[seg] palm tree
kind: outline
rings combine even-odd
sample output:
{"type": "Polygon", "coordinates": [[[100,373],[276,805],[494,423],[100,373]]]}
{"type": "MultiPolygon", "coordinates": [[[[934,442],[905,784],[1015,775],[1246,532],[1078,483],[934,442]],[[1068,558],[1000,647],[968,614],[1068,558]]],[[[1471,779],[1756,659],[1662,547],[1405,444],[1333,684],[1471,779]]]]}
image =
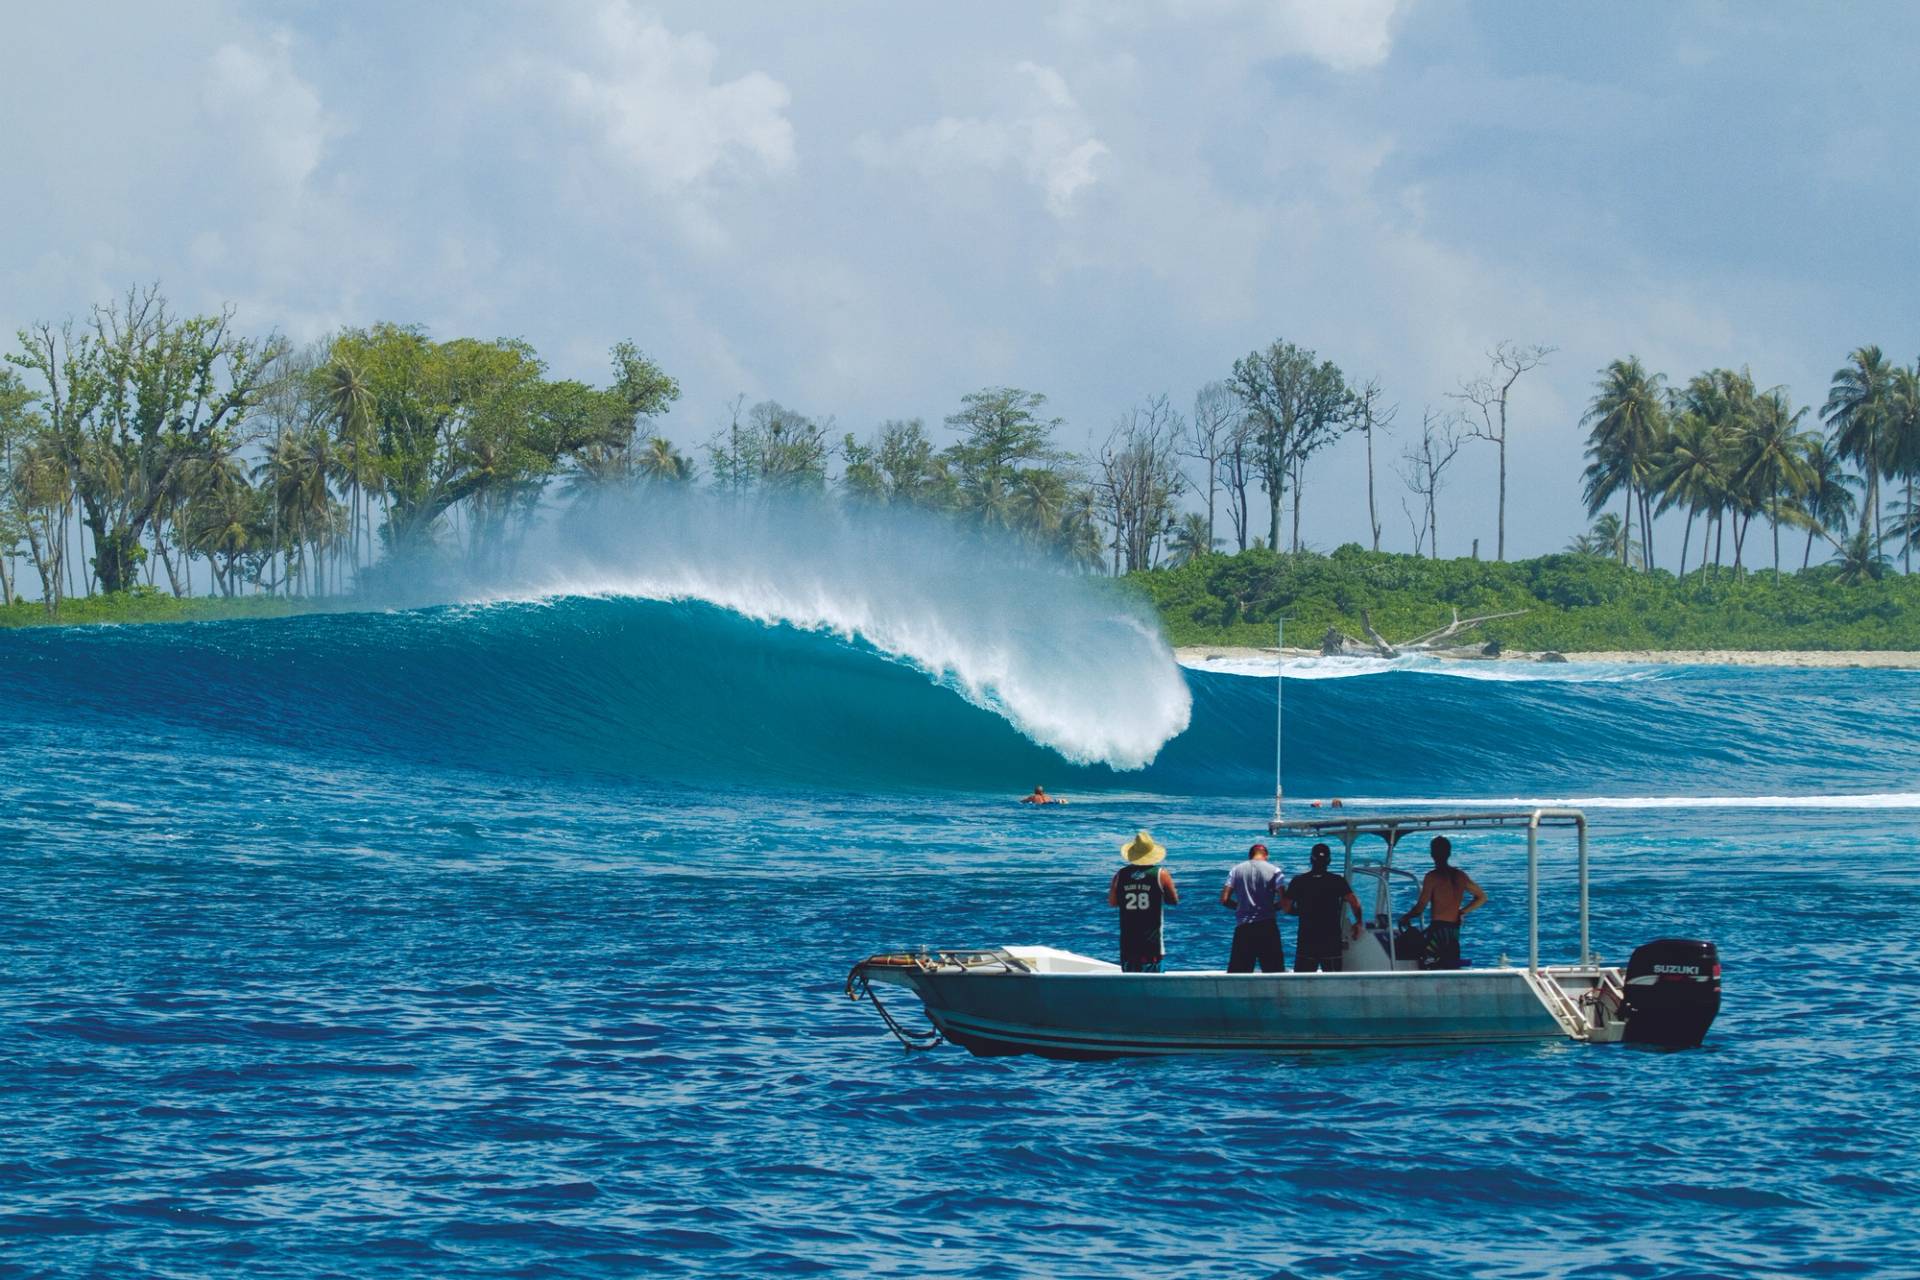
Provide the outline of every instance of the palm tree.
{"type": "Polygon", "coordinates": [[[362,533],[371,552],[371,493],[381,486],[383,473],[376,429],[376,398],[368,373],[352,357],[337,349],[317,373],[321,386],[321,399],[332,419],[335,444],[339,447],[340,477],[350,496],[350,550],[356,574],[361,568],[362,533]]]}
{"type": "Polygon", "coordinates": [[[1798,426],[1808,409],[1790,410],[1784,389],[1776,388],[1758,401],[1755,412],[1741,440],[1742,466],[1735,478],[1738,485],[1753,494],[1768,517],[1772,534],[1775,582],[1780,578],[1779,527],[1783,512],[1783,499],[1803,494],[1809,485],[1805,455],[1818,438],[1798,426]]]}
{"type": "Polygon", "coordinates": [[[1745,468],[1748,440],[1759,412],[1755,388],[1749,372],[1718,369],[1694,376],[1678,398],[1682,411],[1707,424],[1715,461],[1708,473],[1702,475],[1704,509],[1709,512],[1716,570],[1721,563],[1727,515],[1734,516],[1734,569],[1740,569],[1746,525],[1762,508],[1752,486],[1737,479],[1745,468]]]}
{"type": "Polygon", "coordinates": [[[577,451],[572,458],[573,465],[566,478],[564,489],[569,496],[584,497],[594,494],[611,485],[628,481],[632,478],[634,460],[631,451],[625,448],[603,444],[594,444],[577,451]]]}
{"type": "MultiPolygon", "coordinates": [[[[1657,511],[1663,512],[1676,505],[1685,505],[1687,513],[1679,568],[1682,578],[1685,574],[1694,518],[1704,511],[1710,518],[1723,506],[1727,484],[1724,446],[1713,423],[1693,411],[1677,414],[1653,476],[1653,488],[1658,497],[1657,511]]],[[[1703,536],[1701,564],[1704,569],[1707,537],[1703,536]]]]}
{"type": "Polygon", "coordinates": [[[1065,476],[1050,468],[1023,468],[1016,473],[1006,504],[1007,524],[1036,545],[1048,545],[1055,539],[1070,502],[1071,495],[1065,476]]]}
{"type": "Polygon", "coordinates": [[[1845,533],[1857,509],[1857,502],[1853,490],[1859,483],[1846,473],[1840,455],[1824,441],[1816,438],[1809,444],[1804,457],[1808,485],[1802,499],[1802,510],[1808,522],[1807,542],[1803,558],[1803,570],[1809,566],[1812,545],[1817,534],[1845,533]]]}
{"type": "Polygon", "coordinates": [[[1913,549],[1920,544],[1920,505],[1911,498],[1902,500],[1896,517],[1887,528],[1884,535],[1888,542],[1901,549],[1903,555],[1909,565],[1913,549]]]}
{"type": "Polygon", "coordinates": [[[1707,529],[1701,538],[1701,569],[1707,564],[1707,539],[1713,539],[1713,566],[1718,570],[1726,536],[1726,515],[1734,513],[1734,566],[1740,567],[1741,519],[1753,510],[1750,492],[1735,481],[1741,465],[1741,444],[1753,417],[1753,377],[1728,367],[1695,374],[1673,398],[1670,412],[1683,424],[1668,441],[1655,474],[1666,502],[1684,501],[1707,516],[1707,529]]]}
{"type": "Polygon", "coordinates": [[[640,451],[633,465],[639,474],[648,478],[669,482],[683,482],[693,478],[694,464],[688,457],[678,451],[669,439],[661,436],[652,436],[640,451]]]}
{"type": "Polygon", "coordinates": [[[1618,514],[1608,512],[1597,517],[1589,531],[1570,542],[1567,549],[1570,554],[1611,559],[1618,558],[1623,565],[1633,562],[1644,566],[1644,548],[1641,541],[1630,537],[1627,525],[1618,514]]]}
{"type": "Polygon", "coordinates": [[[1876,541],[1871,537],[1871,529],[1863,519],[1852,538],[1844,543],[1831,538],[1840,554],[1837,562],[1839,569],[1835,580],[1843,585],[1856,585],[1881,578],[1890,566],[1886,556],[1879,552],[1876,541]]]}
{"type": "Polygon", "coordinates": [[[1055,549],[1071,563],[1084,570],[1097,569],[1104,563],[1105,545],[1099,527],[1098,496],[1090,486],[1081,485],[1074,487],[1062,516],[1055,543],[1055,549]]]}
{"type": "Polygon", "coordinates": [[[1901,522],[1887,537],[1899,537],[1903,558],[1903,572],[1912,574],[1911,559],[1920,530],[1915,527],[1916,514],[1915,483],[1920,477],[1920,361],[1912,368],[1898,367],[1894,372],[1890,397],[1888,459],[1889,475],[1903,478],[1905,490],[1901,522]]]}
{"type": "Polygon", "coordinates": [[[49,617],[56,617],[63,594],[63,572],[67,556],[66,539],[72,500],[71,478],[58,445],[44,434],[28,442],[17,455],[10,480],[14,501],[21,513],[30,554],[42,583],[42,602],[49,617]]]}
{"type": "Polygon", "coordinates": [[[253,479],[262,482],[276,515],[281,545],[267,550],[284,550],[289,560],[282,582],[289,594],[296,572],[308,594],[325,588],[323,551],[339,528],[330,486],[340,470],[332,454],[329,434],[319,427],[283,434],[275,441],[264,459],[253,468],[253,479]]]}
{"type": "Polygon", "coordinates": [[[1661,391],[1662,375],[1649,373],[1637,356],[1614,360],[1601,373],[1595,395],[1581,423],[1590,429],[1586,456],[1592,460],[1585,473],[1585,496],[1589,515],[1595,515],[1616,492],[1624,493],[1626,514],[1620,548],[1624,560],[1637,504],[1644,536],[1650,531],[1651,510],[1648,491],[1655,461],[1667,429],[1665,404],[1661,391]]]}
{"type": "Polygon", "coordinates": [[[1833,430],[1833,444],[1839,453],[1859,465],[1867,484],[1863,526],[1871,526],[1876,546],[1880,537],[1879,479],[1884,468],[1894,372],[1878,346],[1867,345],[1853,351],[1848,363],[1834,373],[1822,417],[1833,430]]]}
{"type": "Polygon", "coordinates": [[[244,467],[231,454],[200,460],[189,480],[189,493],[184,512],[183,544],[190,552],[206,556],[215,585],[228,598],[235,594],[238,559],[270,544],[271,532],[265,519],[265,495],[249,485],[244,467]]]}
{"type": "MultiPolygon", "coordinates": [[[[1567,543],[1566,552],[1575,556],[1596,557],[1603,554],[1602,544],[1593,532],[1589,531],[1577,535],[1567,543]]],[[[1609,517],[1617,524],[1619,518],[1609,513],[1609,517]]]]}
{"type": "Polygon", "coordinates": [[[1174,566],[1182,565],[1216,550],[1220,541],[1210,535],[1207,517],[1203,512],[1189,512],[1176,524],[1171,541],[1171,555],[1169,563],[1174,566]]]}

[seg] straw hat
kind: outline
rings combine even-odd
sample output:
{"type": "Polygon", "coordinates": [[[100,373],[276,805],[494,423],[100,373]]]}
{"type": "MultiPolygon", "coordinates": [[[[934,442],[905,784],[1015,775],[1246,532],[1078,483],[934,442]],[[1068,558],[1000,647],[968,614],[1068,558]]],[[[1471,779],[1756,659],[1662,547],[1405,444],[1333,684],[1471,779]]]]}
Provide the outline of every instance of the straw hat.
{"type": "Polygon", "coordinates": [[[1154,840],[1148,831],[1140,830],[1133,839],[1121,846],[1122,857],[1130,864],[1140,866],[1153,865],[1162,861],[1166,855],[1166,848],[1154,840]]]}

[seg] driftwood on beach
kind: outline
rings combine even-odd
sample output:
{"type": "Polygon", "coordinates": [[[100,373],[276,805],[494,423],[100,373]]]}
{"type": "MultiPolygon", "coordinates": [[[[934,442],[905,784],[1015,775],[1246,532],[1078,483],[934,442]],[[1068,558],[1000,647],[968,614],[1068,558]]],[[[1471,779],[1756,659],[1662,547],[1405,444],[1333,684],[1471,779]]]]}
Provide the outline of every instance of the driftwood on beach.
{"type": "Polygon", "coordinates": [[[1374,627],[1368,609],[1360,611],[1365,639],[1353,637],[1334,627],[1329,627],[1321,643],[1322,656],[1373,656],[1392,658],[1417,654],[1455,658],[1498,657],[1501,650],[1497,641],[1481,646],[1448,643],[1483,623],[1518,616],[1529,611],[1520,610],[1462,619],[1456,608],[1449,624],[1399,643],[1390,642],[1374,627]]]}

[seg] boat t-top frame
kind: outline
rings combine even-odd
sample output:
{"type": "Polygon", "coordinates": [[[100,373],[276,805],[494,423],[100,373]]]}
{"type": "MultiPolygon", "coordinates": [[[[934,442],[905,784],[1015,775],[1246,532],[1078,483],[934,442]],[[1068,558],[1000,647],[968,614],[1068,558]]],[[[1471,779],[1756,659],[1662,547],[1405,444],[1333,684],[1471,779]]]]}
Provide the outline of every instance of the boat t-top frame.
{"type": "Polygon", "coordinates": [[[1589,916],[1589,868],[1587,820],[1583,812],[1569,808],[1538,808],[1527,810],[1372,816],[1348,815],[1289,820],[1277,817],[1268,823],[1269,835],[1295,834],[1328,837],[1339,841],[1345,852],[1345,874],[1354,873],[1353,847],[1362,837],[1377,837],[1386,844],[1385,861],[1377,868],[1363,868],[1379,874],[1385,887],[1397,844],[1407,835],[1465,830],[1525,828],[1527,834],[1528,970],[1539,970],[1539,833],[1542,828],[1575,830],[1577,841],[1579,893],[1579,965],[1596,964],[1590,945],[1589,916]]]}

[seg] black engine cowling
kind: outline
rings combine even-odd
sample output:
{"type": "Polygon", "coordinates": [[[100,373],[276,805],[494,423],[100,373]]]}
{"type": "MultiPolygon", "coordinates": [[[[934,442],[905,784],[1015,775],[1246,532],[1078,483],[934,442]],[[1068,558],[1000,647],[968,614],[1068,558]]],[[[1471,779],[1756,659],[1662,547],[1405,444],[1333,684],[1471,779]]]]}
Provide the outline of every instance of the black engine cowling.
{"type": "Polygon", "coordinates": [[[1671,1047],[1698,1046],[1717,1015],[1721,998],[1721,968],[1714,943],[1699,940],[1668,938],[1647,942],[1632,953],[1625,975],[1625,1041],[1671,1047]]]}

